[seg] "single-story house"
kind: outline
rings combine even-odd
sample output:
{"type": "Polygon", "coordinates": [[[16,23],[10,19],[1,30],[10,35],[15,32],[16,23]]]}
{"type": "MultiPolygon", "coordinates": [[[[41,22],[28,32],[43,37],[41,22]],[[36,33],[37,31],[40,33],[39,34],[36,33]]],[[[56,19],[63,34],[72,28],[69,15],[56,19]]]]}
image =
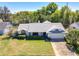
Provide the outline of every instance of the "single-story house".
{"type": "Polygon", "coordinates": [[[68,27],[75,29],[79,29],[79,22],[75,22],[73,23],[68,27]]]}
{"type": "Polygon", "coordinates": [[[10,29],[12,26],[10,22],[0,22],[0,34],[7,34],[10,30],[10,29]]]}
{"type": "Polygon", "coordinates": [[[25,32],[27,36],[36,36],[34,35],[41,36],[46,36],[53,39],[56,38],[64,38],[65,36],[66,31],[65,30],[62,24],[60,23],[52,23],[50,22],[46,21],[42,23],[30,23],[24,24],[20,24],[18,28],[18,33],[21,33],[23,30],[25,32]]]}

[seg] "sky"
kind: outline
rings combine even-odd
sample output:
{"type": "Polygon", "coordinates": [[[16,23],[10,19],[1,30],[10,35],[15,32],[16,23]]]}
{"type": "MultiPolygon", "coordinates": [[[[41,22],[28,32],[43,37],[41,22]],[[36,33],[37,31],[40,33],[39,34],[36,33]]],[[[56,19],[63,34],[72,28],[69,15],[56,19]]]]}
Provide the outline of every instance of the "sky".
{"type": "MultiPolygon", "coordinates": [[[[35,10],[39,9],[44,6],[46,6],[51,2],[0,2],[0,6],[3,6],[1,7],[6,6],[7,6],[13,14],[14,13],[15,13],[19,11],[37,11],[35,10]]],[[[68,5],[71,9],[71,10],[76,11],[74,10],[79,10],[79,2],[68,2],[68,5]]],[[[58,5],[58,9],[61,9],[61,7],[67,4],[67,2],[54,2],[58,5]]]]}

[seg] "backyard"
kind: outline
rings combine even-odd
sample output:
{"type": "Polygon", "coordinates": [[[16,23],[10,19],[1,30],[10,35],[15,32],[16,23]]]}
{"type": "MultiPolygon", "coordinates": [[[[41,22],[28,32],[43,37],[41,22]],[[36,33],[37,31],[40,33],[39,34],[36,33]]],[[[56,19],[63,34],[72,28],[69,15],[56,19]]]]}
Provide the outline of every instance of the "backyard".
{"type": "Polygon", "coordinates": [[[3,40],[1,35],[0,37],[0,56],[50,56],[54,55],[54,52],[50,42],[45,42],[45,40],[20,40],[9,38],[7,38],[3,40]],[[2,39],[2,40],[1,41],[1,39],[2,39]]]}

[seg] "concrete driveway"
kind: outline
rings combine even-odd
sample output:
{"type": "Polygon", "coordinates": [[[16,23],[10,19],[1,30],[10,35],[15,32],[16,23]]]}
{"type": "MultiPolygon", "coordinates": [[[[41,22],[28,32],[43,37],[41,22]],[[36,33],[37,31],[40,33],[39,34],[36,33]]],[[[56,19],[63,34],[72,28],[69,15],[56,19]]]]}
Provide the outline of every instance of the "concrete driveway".
{"type": "Polygon", "coordinates": [[[51,42],[53,48],[56,56],[76,56],[75,52],[70,51],[67,47],[66,44],[66,42],[62,41],[64,42],[51,42]]]}

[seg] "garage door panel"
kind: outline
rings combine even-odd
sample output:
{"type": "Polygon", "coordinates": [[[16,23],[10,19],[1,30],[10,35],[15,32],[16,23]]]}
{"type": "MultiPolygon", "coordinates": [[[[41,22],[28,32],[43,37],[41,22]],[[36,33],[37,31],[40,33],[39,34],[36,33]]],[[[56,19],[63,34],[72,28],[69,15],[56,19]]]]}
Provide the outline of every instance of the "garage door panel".
{"type": "Polygon", "coordinates": [[[64,38],[65,37],[65,33],[48,33],[48,37],[51,38],[64,38]]]}

